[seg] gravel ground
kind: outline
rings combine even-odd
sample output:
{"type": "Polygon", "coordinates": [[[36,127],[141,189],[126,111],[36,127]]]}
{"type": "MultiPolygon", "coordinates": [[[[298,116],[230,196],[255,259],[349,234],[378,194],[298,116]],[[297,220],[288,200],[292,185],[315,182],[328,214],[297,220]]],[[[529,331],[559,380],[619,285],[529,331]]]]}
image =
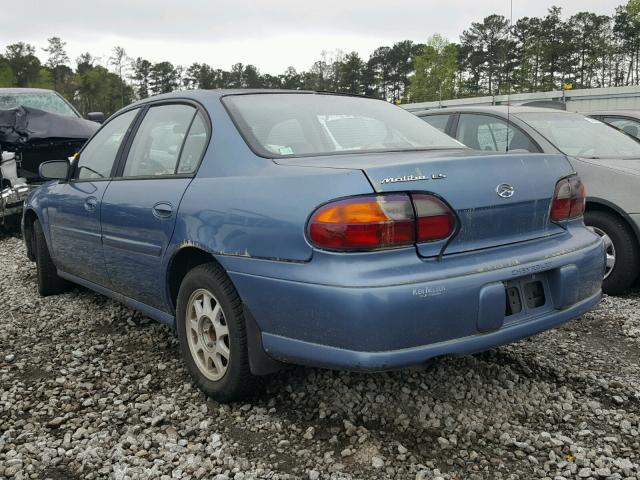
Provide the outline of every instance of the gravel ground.
{"type": "Polygon", "coordinates": [[[438,359],[421,368],[375,375],[345,373],[292,367],[274,376],[265,393],[244,404],[222,405],[208,399],[193,387],[179,357],[172,331],[102,296],[80,289],[61,296],[41,299],[36,292],[35,266],[27,261],[18,238],[0,238],[0,478],[115,479],[200,478],[215,479],[540,479],[640,479],[640,295],[605,299],[599,309],[555,331],[471,357],[438,359]]]}

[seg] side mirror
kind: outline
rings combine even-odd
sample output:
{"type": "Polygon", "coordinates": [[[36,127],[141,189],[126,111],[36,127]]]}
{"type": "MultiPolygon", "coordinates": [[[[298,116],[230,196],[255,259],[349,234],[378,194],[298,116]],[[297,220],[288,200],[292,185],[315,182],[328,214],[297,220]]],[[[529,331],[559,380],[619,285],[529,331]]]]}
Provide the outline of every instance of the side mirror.
{"type": "Polygon", "coordinates": [[[96,122],[102,124],[105,120],[105,116],[103,112],[89,112],[86,116],[88,120],[96,122]]]}
{"type": "Polygon", "coordinates": [[[40,177],[45,180],[67,180],[69,175],[70,169],[70,162],[67,160],[53,160],[51,161],[47,161],[40,164],[38,172],[40,177]]]}

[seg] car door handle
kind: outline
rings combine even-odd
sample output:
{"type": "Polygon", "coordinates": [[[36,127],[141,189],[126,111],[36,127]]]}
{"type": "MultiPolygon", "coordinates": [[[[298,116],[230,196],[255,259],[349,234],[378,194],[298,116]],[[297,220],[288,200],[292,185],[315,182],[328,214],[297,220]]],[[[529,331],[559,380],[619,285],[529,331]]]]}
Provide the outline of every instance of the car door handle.
{"type": "Polygon", "coordinates": [[[159,202],[154,205],[152,209],[153,215],[159,218],[168,218],[172,216],[173,212],[173,208],[171,204],[167,202],[159,202]]]}
{"type": "Polygon", "coordinates": [[[84,208],[89,212],[93,212],[96,210],[98,203],[97,198],[93,197],[89,197],[85,200],[84,204],[84,208]]]}

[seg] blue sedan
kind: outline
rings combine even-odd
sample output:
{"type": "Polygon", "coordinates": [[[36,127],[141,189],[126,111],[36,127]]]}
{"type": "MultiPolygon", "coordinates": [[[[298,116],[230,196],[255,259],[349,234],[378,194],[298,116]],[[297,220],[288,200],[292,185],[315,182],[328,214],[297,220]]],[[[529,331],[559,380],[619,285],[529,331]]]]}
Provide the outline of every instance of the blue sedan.
{"type": "Polygon", "coordinates": [[[29,258],[36,261],[40,295],[60,294],[74,282],[116,299],[177,330],[183,359],[196,384],[207,394],[222,401],[236,400],[256,388],[260,376],[274,372],[284,363],[353,370],[379,371],[419,364],[435,356],[475,352],[526,337],[580,316],[600,302],[605,253],[602,240],[583,225],[585,190],[564,155],[490,155],[474,152],[406,111],[379,100],[311,92],[239,91],[185,91],[154,97],[128,106],[111,117],[73,160],[48,161],[39,168],[41,176],[52,180],[28,196],[23,217],[23,232],[29,258]]]}

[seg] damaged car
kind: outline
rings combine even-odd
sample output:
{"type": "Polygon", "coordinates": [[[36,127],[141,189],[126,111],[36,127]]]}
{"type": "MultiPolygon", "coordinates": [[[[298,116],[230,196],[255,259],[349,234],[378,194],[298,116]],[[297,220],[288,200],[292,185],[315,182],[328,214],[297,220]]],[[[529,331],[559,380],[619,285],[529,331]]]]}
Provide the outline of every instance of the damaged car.
{"type": "Polygon", "coordinates": [[[0,93],[0,150],[1,154],[0,173],[0,226],[9,227],[19,224],[23,204],[28,192],[43,182],[38,173],[38,167],[44,161],[69,157],[77,153],[85,142],[99,127],[98,121],[103,120],[103,115],[96,112],[88,116],[96,121],[84,120],[76,109],[60,95],[50,90],[17,88],[1,88],[0,93]]]}
{"type": "Polygon", "coordinates": [[[71,162],[63,158],[40,165],[41,176],[52,179],[28,196],[22,221],[28,257],[36,262],[39,293],[46,296],[66,291],[71,281],[112,297],[176,329],[183,362],[201,390],[222,402],[242,398],[263,383],[257,379],[287,363],[348,370],[379,371],[421,364],[436,356],[476,352],[527,337],[581,316],[599,303],[605,263],[604,241],[583,225],[585,190],[565,156],[520,154],[516,163],[510,155],[476,153],[402,109],[381,100],[305,91],[224,90],[216,91],[194,90],[156,96],[131,105],[112,116],[71,162]]]}

